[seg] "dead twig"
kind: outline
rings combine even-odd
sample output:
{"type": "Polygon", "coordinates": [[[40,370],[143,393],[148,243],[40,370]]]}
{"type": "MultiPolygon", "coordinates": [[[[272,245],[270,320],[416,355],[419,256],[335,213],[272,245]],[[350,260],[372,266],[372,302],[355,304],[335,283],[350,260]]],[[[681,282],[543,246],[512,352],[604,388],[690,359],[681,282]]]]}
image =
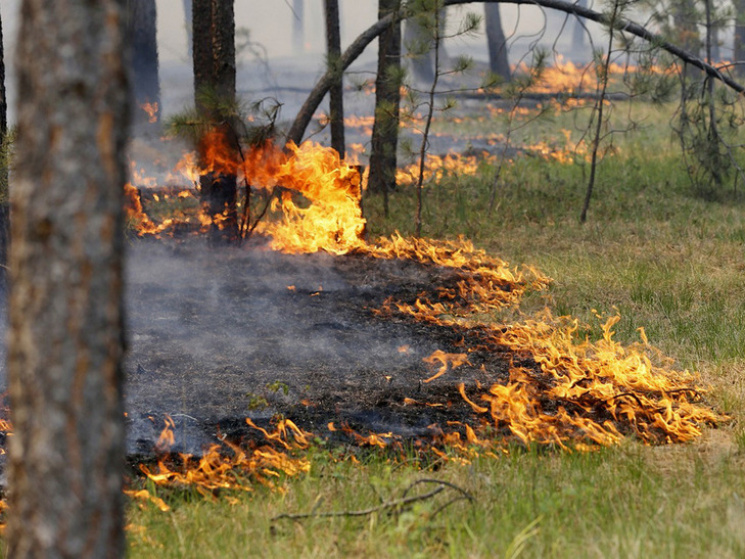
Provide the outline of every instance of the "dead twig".
{"type": "Polygon", "coordinates": [[[406,507],[414,503],[424,501],[432,498],[449,488],[460,494],[435,510],[434,516],[455,502],[462,500],[467,500],[474,502],[475,498],[465,490],[452,483],[440,480],[426,478],[415,481],[404,490],[402,497],[382,502],[377,506],[356,510],[320,512],[315,512],[315,508],[310,513],[284,513],[274,516],[270,521],[275,521],[283,519],[300,520],[311,518],[352,517],[368,516],[377,513],[387,511],[399,512],[406,507]],[[424,484],[435,484],[436,487],[425,493],[408,496],[409,492],[417,486],[424,484]]]}

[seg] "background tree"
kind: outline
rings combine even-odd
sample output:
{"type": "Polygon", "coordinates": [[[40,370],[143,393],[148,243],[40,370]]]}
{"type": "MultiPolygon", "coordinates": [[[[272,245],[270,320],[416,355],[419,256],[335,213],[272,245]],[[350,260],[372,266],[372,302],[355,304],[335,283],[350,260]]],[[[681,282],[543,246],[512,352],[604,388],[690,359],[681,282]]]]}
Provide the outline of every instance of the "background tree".
{"type": "MultiPolygon", "coordinates": [[[[403,77],[401,67],[401,24],[397,17],[395,22],[379,36],[378,60],[375,87],[375,116],[371,139],[370,168],[368,182],[368,188],[371,192],[384,194],[384,213],[388,217],[388,194],[396,185],[398,134],[400,118],[400,90],[403,77]]],[[[390,14],[397,14],[401,8],[401,0],[379,0],[379,20],[390,14]]]]}
{"type": "Polygon", "coordinates": [[[157,13],[155,0],[127,0],[128,32],[131,41],[133,77],[132,81],[133,95],[135,107],[133,112],[135,124],[140,125],[153,124],[157,122],[160,106],[159,64],[157,38],[157,13]]]}
{"type": "Polygon", "coordinates": [[[193,11],[192,0],[183,0],[183,5],[185,21],[185,26],[187,37],[187,49],[190,57],[192,56],[193,50],[193,32],[192,27],[193,15],[193,11]]]}
{"type": "Polygon", "coordinates": [[[9,165],[7,137],[7,102],[5,82],[5,65],[2,20],[0,15],[0,277],[5,278],[4,268],[7,262],[7,254],[9,239],[9,220],[10,216],[9,207],[9,165]]]}
{"type": "Polygon", "coordinates": [[[509,65],[507,43],[502,25],[500,11],[500,5],[496,3],[484,3],[485,23],[489,56],[489,66],[491,73],[499,76],[505,81],[509,81],[511,77],[511,70],[509,65]]]}
{"type": "Polygon", "coordinates": [[[742,78],[745,74],[745,0],[733,0],[734,4],[735,27],[734,38],[734,60],[737,64],[735,70],[738,77],[742,78]]]}
{"type": "MultiPolygon", "coordinates": [[[[422,17],[418,17],[417,14],[426,13],[425,1],[419,0],[413,2],[409,7],[412,11],[413,17],[408,18],[404,27],[404,34],[403,39],[408,55],[410,70],[413,77],[417,82],[424,84],[430,84],[434,79],[435,72],[434,53],[432,38],[432,34],[428,29],[422,17]]],[[[438,14],[438,21],[441,21],[442,14],[438,14]]]]}
{"type": "MultiPolygon", "coordinates": [[[[691,53],[671,42],[662,35],[651,31],[642,25],[632,21],[622,20],[618,22],[628,36],[638,37],[649,43],[653,44],[685,63],[700,69],[709,76],[726,85],[732,91],[745,94],[745,87],[691,53]]],[[[312,89],[292,123],[286,135],[287,139],[300,143],[313,116],[333,83],[333,76],[328,70],[318,81],[312,89]]],[[[573,0],[480,0],[483,2],[520,4],[527,4],[553,9],[591,21],[603,24],[607,23],[607,14],[580,6],[573,0]]],[[[395,18],[391,15],[376,22],[357,37],[344,52],[340,60],[341,69],[345,70],[357,59],[369,44],[391,25],[395,18]]],[[[443,0],[444,6],[454,6],[477,3],[477,0],[443,0]]],[[[408,13],[401,16],[407,17],[408,13]]]]}
{"type": "Polygon", "coordinates": [[[305,53],[304,17],[304,0],[293,0],[293,51],[297,54],[305,53]]]}
{"type": "MultiPolygon", "coordinates": [[[[574,24],[572,28],[572,49],[575,50],[585,49],[587,45],[587,40],[585,26],[579,17],[575,17],[574,24]]],[[[588,8],[588,0],[577,0],[577,5],[584,8],[588,8]]]]}
{"type": "Polygon", "coordinates": [[[343,71],[339,66],[341,54],[341,47],[339,13],[339,5],[338,0],[324,0],[327,48],[327,64],[336,77],[335,82],[329,92],[329,98],[331,138],[331,147],[337,151],[343,160],[345,154],[344,121],[343,96],[343,71]]]}
{"type": "MultiPolygon", "coordinates": [[[[208,167],[208,152],[219,144],[221,150],[227,151],[226,160],[237,161],[237,140],[234,122],[236,111],[236,72],[234,4],[232,0],[194,0],[193,5],[193,65],[196,109],[205,125],[198,141],[198,150],[202,168],[208,167]]],[[[202,203],[212,222],[210,233],[210,242],[235,242],[238,238],[237,212],[236,208],[237,194],[236,169],[229,166],[219,166],[200,176],[200,187],[202,203]]]]}
{"type": "Polygon", "coordinates": [[[124,456],[121,356],[123,351],[122,308],[123,186],[126,179],[125,150],[130,106],[124,0],[23,0],[17,52],[18,92],[18,131],[14,185],[11,193],[13,242],[10,251],[9,386],[14,433],[10,440],[9,518],[7,533],[8,557],[56,557],[99,558],[124,556],[122,489],[124,456]]]}

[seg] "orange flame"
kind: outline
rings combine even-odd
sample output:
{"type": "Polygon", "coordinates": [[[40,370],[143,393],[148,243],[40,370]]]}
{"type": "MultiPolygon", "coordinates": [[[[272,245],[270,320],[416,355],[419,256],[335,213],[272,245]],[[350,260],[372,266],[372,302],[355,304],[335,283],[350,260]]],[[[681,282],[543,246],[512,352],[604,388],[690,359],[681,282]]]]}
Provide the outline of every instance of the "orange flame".
{"type": "Polygon", "coordinates": [[[152,124],[158,122],[159,105],[156,101],[155,103],[146,102],[139,107],[148,115],[148,122],[152,124]]]}
{"type": "MultiPolygon", "coordinates": [[[[208,170],[238,173],[251,187],[278,193],[271,203],[272,217],[261,222],[257,230],[271,238],[271,248],[291,253],[325,251],[336,255],[356,251],[376,258],[409,259],[446,268],[453,281],[423,294],[413,302],[390,299],[376,313],[401,316],[412,320],[470,330],[472,341],[461,341],[457,354],[438,350],[424,361],[438,368],[425,382],[431,382],[468,363],[468,354],[475,350],[513,355],[508,379],[490,386],[459,387],[460,395],[473,411],[472,422],[432,427],[440,432],[437,444],[456,449],[467,460],[476,446],[486,453],[493,452],[507,434],[526,444],[536,443],[584,449],[617,443],[631,433],[647,443],[685,442],[700,434],[701,425],[721,422],[724,418],[700,403],[702,394],[692,374],[671,370],[669,365],[655,364],[648,344],[625,347],[614,341],[612,329],[619,317],[609,318],[603,326],[603,338],[596,342],[577,340],[578,323],[564,318],[554,318],[549,312],[511,324],[496,325],[481,318],[498,309],[517,308],[526,292],[547,288],[551,280],[530,267],[513,268],[462,239],[451,241],[406,239],[397,234],[369,245],[362,238],[365,225],[359,202],[363,189],[358,171],[330,149],[309,142],[281,150],[269,143],[247,150],[237,162],[237,151],[220,135],[207,138],[208,170]]],[[[281,423],[273,434],[248,423],[262,433],[275,452],[307,447],[308,437],[290,422],[281,423]]],[[[340,429],[360,444],[383,448],[397,438],[390,433],[358,434],[345,425],[340,429]]],[[[214,455],[196,469],[220,470],[222,462],[214,455]]],[[[161,470],[159,479],[180,480],[187,474],[161,470]]],[[[445,406],[449,404],[407,399],[405,405],[445,406]]],[[[181,171],[193,177],[194,159],[183,163],[181,171]]],[[[242,454],[238,463],[253,459],[242,454]]],[[[331,423],[328,431],[339,430],[331,423]]]]}

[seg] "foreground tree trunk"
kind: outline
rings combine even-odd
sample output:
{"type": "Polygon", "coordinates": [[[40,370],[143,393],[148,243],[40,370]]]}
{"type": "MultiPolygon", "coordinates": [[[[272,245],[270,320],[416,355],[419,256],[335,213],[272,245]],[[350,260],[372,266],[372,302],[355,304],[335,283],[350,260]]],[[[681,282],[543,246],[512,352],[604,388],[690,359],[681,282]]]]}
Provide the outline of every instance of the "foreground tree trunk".
{"type": "Polygon", "coordinates": [[[500,5],[493,3],[487,3],[484,5],[485,15],[485,23],[489,55],[489,65],[491,73],[499,76],[505,81],[511,80],[511,71],[508,59],[507,41],[502,26],[500,11],[500,5]]]}
{"type": "Polygon", "coordinates": [[[10,214],[9,209],[9,156],[8,151],[9,147],[6,143],[7,137],[7,102],[5,82],[5,63],[3,37],[2,20],[0,15],[0,279],[0,286],[4,287],[6,275],[5,271],[9,241],[10,214]]]}
{"type": "Polygon", "coordinates": [[[122,385],[122,275],[124,154],[130,105],[125,50],[126,25],[123,0],[23,0],[17,53],[18,99],[17,170],[12,191],[13,239],[10,254],[11,293],[10,297],[9,386],[14,433],[10,439],[8,557],[108,558],[124,556],[122,484],[124,467],[122,385]]]}
{"type": "Polygon", "coordinates": [[[227,153],[222,155],[228,160],[237,161],[237,139],[234,126],[236,95],[235,24],[233,0],[194,0],[193,5],[193,61],[195,96],[195,105],[203,120],[208,123],[205,133],[199,141],[198,150],[202,168],[212,167],[212,171],[200,176],[200,188],[203,207],[211,218],[210,241],[214,243],[236,242],[238,237],[236,169],[229,166],[213,166],[214,161],[208,156],[217,141],[227,153]]]}
{"type": "Polygon", "coordinates": [[[148,129],[148,125],[155,125],[159,119],[160,105],[159,64],[156,26],[157,22],[156,0],[127,0],[128,24],[128,33],[131,43],[132,55],[132,85],[135,108],[133,112],[135,125],[148,129]]]}
{"type": "Polygon", "coordinates": [[[329,92],[329,97],[331,140],[331,147],[337,151],[342,160],[345,156],[344,120],[343,99],[343,71],[338,67],[341,55],[339,12],[339,5],[338,0],[324,0],[327,47],[327,61],[328,67],[337,77],[329,92]]]}
{"type": "MultiPolygon", "coordinates": [[[[382,193],[384,197],[384,210],[387,218],[389,212],[388,193],[396,187],[398,132],[400,117],[400,88],[402,83],[401,62],[401,21],[396,21],[380,35],[375,93],[375,116],[371,139],[371,149],[368,188],[371,192],[382,193]]],[[[401,0],[379,0],[379,19],[398,13],[401,8],[401,0]]]]}

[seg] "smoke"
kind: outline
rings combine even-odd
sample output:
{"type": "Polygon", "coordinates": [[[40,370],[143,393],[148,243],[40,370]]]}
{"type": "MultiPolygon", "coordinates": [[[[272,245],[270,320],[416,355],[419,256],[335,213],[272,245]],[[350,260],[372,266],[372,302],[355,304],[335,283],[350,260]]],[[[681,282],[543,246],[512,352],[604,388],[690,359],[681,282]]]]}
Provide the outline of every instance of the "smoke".
{"type": "Polygon", "coordinates": [[[405,326],[375,319],[370,309],[378,306],[386,296],[377,280],[337,268],[340,261],[326,254],[286,255],[259,248],[208,248],[202,240],[193,239],[183,244],[137,241],[129,247],[126,302],[128,339],[126,406],[128,412],[130,452],[143,452],[156,441],[165,414],[176,420],[178,450],[193,453],[209,439],[218,423],[241,422],[246,417],[261,421],[300,405],[301,400],[312,402],[336,400],[343,406],[356,408],[363,399],[361,392],[384,389],[392,383],[397,371],[421,369],[422,358],[436,349],[435,343],[416,336],[405,326]]]}

